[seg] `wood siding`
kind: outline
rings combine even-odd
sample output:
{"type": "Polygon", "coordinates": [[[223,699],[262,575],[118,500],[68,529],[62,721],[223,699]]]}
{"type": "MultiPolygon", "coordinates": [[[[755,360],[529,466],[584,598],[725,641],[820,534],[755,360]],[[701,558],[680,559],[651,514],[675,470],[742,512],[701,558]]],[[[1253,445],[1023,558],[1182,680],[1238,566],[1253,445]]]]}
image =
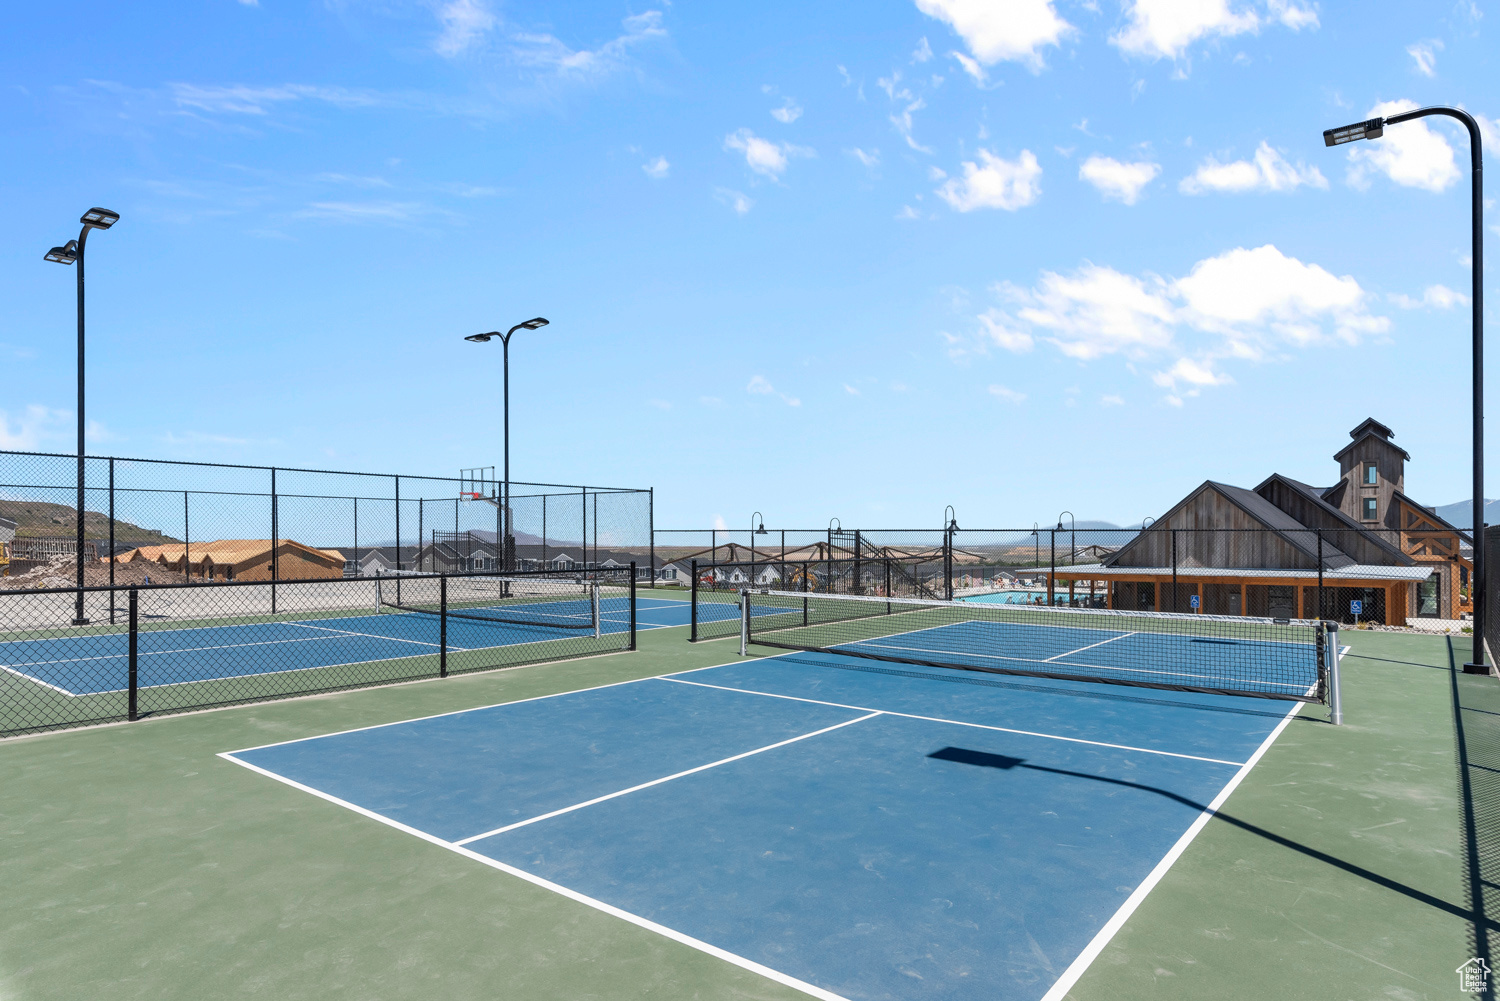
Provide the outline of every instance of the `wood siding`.
{"type": "Polygon", "coordinates": [[[1181,570],[1196,567],[1263,569],[1317,569],[1316,560],[1274,532],[1265,530],[1263,525],[1236,503],[1210,485],[1205,485],[1160,521],[1155,522],[1123,551],[1113,565],[1120,567],[1168,567],[1173,565],[1172,529],[1198,529],[1177,533],[1176,564],[1181,570]]]}

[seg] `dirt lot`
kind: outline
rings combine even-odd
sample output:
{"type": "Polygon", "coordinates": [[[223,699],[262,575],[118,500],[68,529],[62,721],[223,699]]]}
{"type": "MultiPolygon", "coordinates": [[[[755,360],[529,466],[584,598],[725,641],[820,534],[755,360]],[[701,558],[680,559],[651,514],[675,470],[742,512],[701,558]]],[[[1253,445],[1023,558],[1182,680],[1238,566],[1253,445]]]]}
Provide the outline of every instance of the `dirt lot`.
{"type": "MultiPolygon", "coordinates": [[[[25,573],[0,578],[0,590],[76,587],[76,567],[73,558],[58,557],[25,573]]],[[[114,569],[115,585],[144,584],[148,573],[152,584],[186,583],[186,575],[155,563],[137,561],[117,564],[114,569]]],[[[84,565],[85,586],[105,586],[109,585],[109,564],[102,562],[89,562],[84,565]]]]}

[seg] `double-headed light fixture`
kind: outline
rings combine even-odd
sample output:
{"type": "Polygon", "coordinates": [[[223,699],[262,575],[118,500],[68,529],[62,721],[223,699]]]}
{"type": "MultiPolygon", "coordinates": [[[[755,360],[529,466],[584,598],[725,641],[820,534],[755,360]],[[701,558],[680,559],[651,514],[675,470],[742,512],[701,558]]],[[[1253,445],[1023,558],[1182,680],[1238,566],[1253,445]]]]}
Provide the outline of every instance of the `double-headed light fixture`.
{"type": "Polygon", "coordinates": [[[75,554],[76,576],[75,625],[86,625],[89,621],[84,614],[84,569],[85,443],[85,289],[84,260],[87,237],[91,229],[107,230],[119,220],[119,213],[94,206],[81,216],[82,229],[78,238],[50,249],[43,257],[47,261],[67,265],[76,264],[77,312],[77,407],[76,548],[75,554]]]}
{"type": "Polygon", "coordinates": [[[515,543],[509,489],[509,416],[508,393],[508,347],[511,336],[519,329],[535,330],[550,324],[546,318],[536,317],[513,326],[504,333],[494,331],[466,336],[464,340],[483,344],[494,338],[501,338],[503,349],[503,361],[504,453],[502,506],[504,529],[501,544],[501,567],[505,570],[514,569],[514,553],[515,543]]]}

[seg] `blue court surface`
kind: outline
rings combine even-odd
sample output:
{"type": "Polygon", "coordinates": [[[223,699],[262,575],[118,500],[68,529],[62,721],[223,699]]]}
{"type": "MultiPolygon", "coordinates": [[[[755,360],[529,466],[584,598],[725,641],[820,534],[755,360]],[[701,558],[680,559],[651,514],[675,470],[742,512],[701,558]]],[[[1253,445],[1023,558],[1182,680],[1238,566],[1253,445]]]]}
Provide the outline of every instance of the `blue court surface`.
{"type": "MultiPolygon", "coordinates": [[[[157,626],[138,633],[138,683],[141,688],[431,655],[439,651],[438,618],[432,614],[374,613],[349,616],[174,628],[157,626]]],[[[72,697],[125,689],[128,634],[118,633],[65,635],[42,639],[0,641],[0,668],[72,697]]],[[[590,635],[578,630],[479,621],[453,617],[448,622],[448,645],[452,653],[590,635]]],[[[687,602],[638,596],[637,629],[646,629],[687,624],[690,612],[687,602]]],[[[610,597],[600,602],[601,633],[616,634],[629,630],[628,599],[610,597]]],[[[737,607],[727,604],[721,614],[713,605],[707,614],[728,619],[739,615],[737,607]]]]}
{"type": "Polygon", "coordinates": [[[230,760],[824,999],[1058,999],[1296,711],[1282,703],[873,663],[834,654],[796,653],[234,752],[230,760]]]}

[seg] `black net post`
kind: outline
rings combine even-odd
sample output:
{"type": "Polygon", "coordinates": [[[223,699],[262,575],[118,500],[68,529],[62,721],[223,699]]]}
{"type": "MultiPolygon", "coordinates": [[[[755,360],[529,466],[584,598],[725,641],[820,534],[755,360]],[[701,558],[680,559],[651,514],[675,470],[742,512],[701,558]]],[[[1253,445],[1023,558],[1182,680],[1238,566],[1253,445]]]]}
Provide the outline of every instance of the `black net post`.
{"type": "MultiPolygon", "coordinates": [[[[135,721],[138,717],[138,590],[133,587],[129,590],[128,601],[128,679],[127,685],[128,693],[127,717],[129,721],[135,721]]],[[[110,603],[113,608],[114,593],[110,591],[110,603]]]]}
{"type": "Polygon", "coordinates": [[[446,574],[439,578],[439,678],[446,678],[448,674],[448,646],[447,642],[448,624],[448,578],[446,574]]]}
{"type": "MultiPolygon", "coordinates": [[[[108,579],[111,590],[115,585],[115,484],[114,480],[115,466],[115,461],[112,456],[108,461],[109,555],[108,579]]],[[[112,589],[109,593],[109,620],[111,624],[116,623],[115,594],[112,589]]]]}
{"type": "Polygon", "coordinates": [[[1177,529],[1170,529],[1171,547],[1172,594],[1170,611],[1177,612],[1177,564],[1178,560],[1177,551],[1177,529]]]}
{"type": "Polygon", "coordinates": [[[628,649],[634,652],[637,648],[637,611],[636,596],[637,592],[636,577],[637,565],[633,560],[630,564],[629,602],[629,642],[628,649]]]}
{"type": "Polygon", "coordinates": [[[691,578],[690,589],[690,642],[696,642],[698,638],[698,591],[699,587],[698,576],[698,563],[693,559],[690,563],[690,574],[691,578]]]}

